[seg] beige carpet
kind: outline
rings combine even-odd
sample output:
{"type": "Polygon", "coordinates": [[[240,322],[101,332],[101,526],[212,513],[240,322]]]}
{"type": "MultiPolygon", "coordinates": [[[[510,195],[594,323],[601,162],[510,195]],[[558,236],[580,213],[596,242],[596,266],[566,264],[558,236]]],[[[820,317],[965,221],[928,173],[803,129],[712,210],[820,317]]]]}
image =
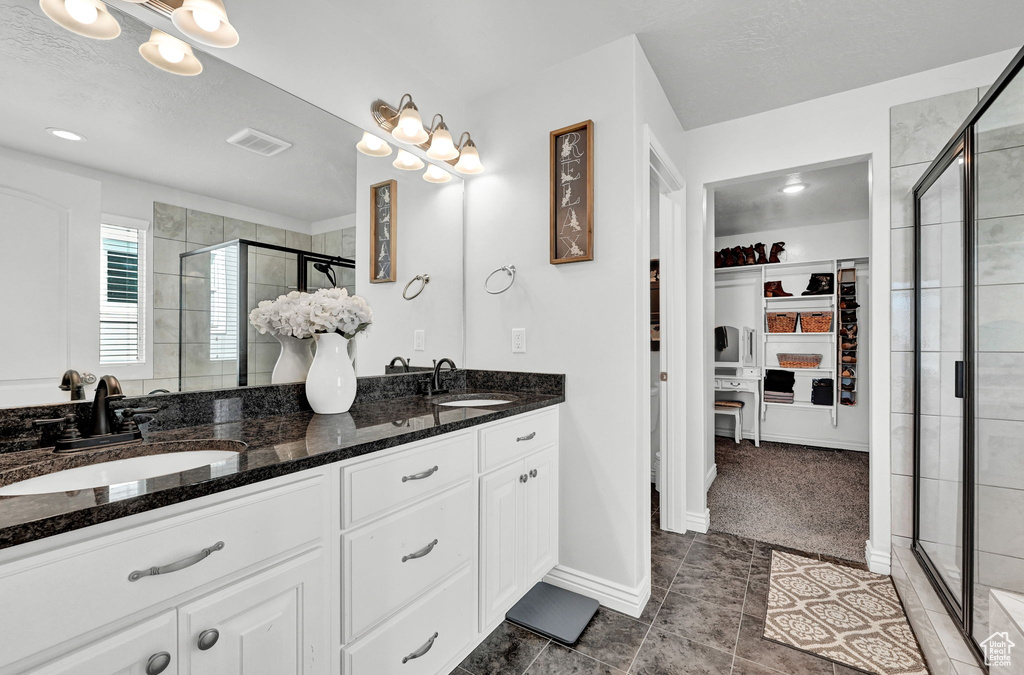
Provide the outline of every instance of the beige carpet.
{"type": "Polygon", "coordinates": [[[717,476],[708,494],[711,529],[790,548],[863,563],[865,559],[865,544],[869,536],[869,520],[868,453],[812,448],[789,444],[762,442],[760,449],[747,439],[738,445],[731,439],[716,437],[717,476]]]}
{"type": "Polygon", "coordinates": [[[927,675],[928,671],[895,589],[888,577],[863,570],[776,551],[772,551],[767,610],[763,637],[829,659],[844,665],[880,675],[927,675]]]}

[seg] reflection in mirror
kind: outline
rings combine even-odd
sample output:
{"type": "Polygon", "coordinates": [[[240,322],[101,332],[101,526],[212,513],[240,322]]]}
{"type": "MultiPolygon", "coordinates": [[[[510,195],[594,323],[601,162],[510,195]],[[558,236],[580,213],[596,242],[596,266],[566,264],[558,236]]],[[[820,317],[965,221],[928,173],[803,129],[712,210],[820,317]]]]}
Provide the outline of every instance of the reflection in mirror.
{"type": "Polygon", "coordinates": [[[362,130],[196,48],[204,72],[185,78],[155,68],[140,57],[137,47],[148,40],[152,27],[111,7],[123,31],[118,39],[99,42],[65,31],[47,18],[34,0],[1,0],[0,89],[11,93],[0,106],[0,310],[17,329],[0,333],[0,403],[2,407],[67,401],[73,393],[57,388],[65,370],[119,377],[127,396],[163,389],[172,392],[270,383],[282,347],[272,335],[257,333],[246,320],[255,303],[292,291],[338,286],[365,297],[374,311],[374,326],[354,341],[359,375],[382,375],[391,358],[399,355],[424,368],[441,355],[462,359],[462,180],[436,185],[423,181],[422,172],[397,171],[389,158],[366,157],[355,150],[362,130]],[[398,180],[396,282],[369,284],[370,185],[390,178],[398,180]],[[402,288],[414,275],[431,274],[430,287],[414,301],[402,300],[402,288]],[[415,331],[424,331],[423,351],[414,351],[415,331]]]}

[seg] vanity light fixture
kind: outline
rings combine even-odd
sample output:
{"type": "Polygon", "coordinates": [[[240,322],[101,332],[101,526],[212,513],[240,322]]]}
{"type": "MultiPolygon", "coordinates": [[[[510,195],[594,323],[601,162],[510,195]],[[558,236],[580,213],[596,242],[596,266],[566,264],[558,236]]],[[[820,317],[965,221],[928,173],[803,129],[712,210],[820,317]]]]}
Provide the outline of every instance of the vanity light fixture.
{"type": "Polygon", "coordinates": [[[455,159],[459,157],[459,151],[455,146],[450,131],[445,123],[442,115],[438,114],[433,119],[440,119],[436,124],[432,124],[430,132],[430,146],[426,153],[429,158],[444,161],[455,159]]]}
{"type": "MultiPolygon", "coordinates": [[[[463,133],[458,144],[453,142],[451,132],[440,113],[434,116],[430,130],[424,128],[420,114],[409,94],[404,94],[397,109],[381,99],[375,100],[371,105],[371,113],[375,122],[382,130],[391,134],[393,138],[400,142],[416,145],[425,151],[429,158],[444,161],[452,165],[457,172],[469,175],[482,173],[484,168],[479,158],[479,153],[468,132],[463,133]]],[[[399,164],[400,155],[395,161],[395,166],[402,168],[399,164]]]]}
{"type": "Polygon", "coordinates": [[[187,36],[204,45],[220,48],[230,48],[238,44],[239,40],[238,32],[230,23],[222,0],[184,0],[181,6],[171,12],[171,20],[175,27],[187,36]]]}
{"type": "Polygon", "coordinates": [[[392,164],[397,169],[409,171],[415,171],[423,168],[425,164],[420,158],[403,149],[399,149],[398,155],[392,164]]]}
{"type": "Polygon", "coordinates": [[[803,183],[796,183],[785,186],[781,191],[786,194],[796,194],[801,192],[805,190],[808,186],[803,183]]]}
{"type": "Polygon", "coordinates": [[[459,160],[454,167],[455,171],[464,174],[472,175],[482,173],[484,168],[479,158],[479,154],[474,142],[468,132],[464,132],[459,144],[460,152],[459,160]],[[463,143],[462,139],[463,137],[467,138],[463,143]]]}
{"type": "Polygon", "coordinates": [[[386,141],[368,132],[364,131],[361,141],[356,145],[357,149],[362,153],[369,156],[378,157],[384,157],[392,154],[392,148],[386,141]]]}
{"type": "Polygon", "coordinates": [[[139,47],[139,52],[147,62],[167,72],[184,76],[194,76],[200,74],[203,69],[201,62],[194,55],[191,45],[158,29],[154,28],[151,32],[150,39],[139,47]]]}
{"type": "Polygon", "coordinates": [[[83,141],[87,140],[84,136],[75,132],[68,130],[55,127],[49,127],[45,130],[52,135],[63,140],[72,141],[83,141]]]}
{"type": "Polygon", "coordinates": [[[423,126],[422,119],[418,110],[409,93],[405,94],[400,101],[397,123],[391,132],[394,139],[400,142],[416,145],[424,143],[429,139],[429,134],[423,126]]]}
{"type": "Polygon", "coordinates": [[[434,164],[429,164],[423,175],[423,179],[428,182],[436,184],[442,184],[451,181],[452,176],[449,172],[434,164]]]}
{"type": "Polygon", "coordinates": [[[105,4],[99,0],[40,0],[39,4],[41,9],[49,18],[62,27],[77,34],[94,39],[109,40],[117,38],[121,32],[120,26],[116,20],[109,12],[105,4]]]}

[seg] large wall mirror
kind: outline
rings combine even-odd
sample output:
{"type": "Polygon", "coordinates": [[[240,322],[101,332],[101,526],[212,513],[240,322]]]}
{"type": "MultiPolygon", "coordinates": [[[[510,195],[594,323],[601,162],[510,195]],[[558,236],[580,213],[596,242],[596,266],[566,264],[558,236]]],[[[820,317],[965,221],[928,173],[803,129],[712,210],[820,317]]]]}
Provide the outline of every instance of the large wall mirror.
{"type": "Polygon", "coordinates": [[[353,342],[358,375],[384,375],[392,357],[401,356],[415,367],[427,367],[444,355],[461,361],[463,353],[463,183],[456,175],[444,185],[424,181],[422,171],[401,171],[391,166],[395,157],[368,157],[355,150],[363,130],[196,48],[204,72],[190,78],[162,71],[141,59],[138,47],[150,39],[151,26],[110,6],[123,31],[115,40],[92,40],[66,31],[47,18],[34,0],[0,0],[0,88],[5,94],[0,106],[0,303],[5,325],[0,334],[0,407],[67,401],[72,394],[57,388],[65,370],[119,377],[127,395],[269,384],[281,347],[273,335],[257,333],[245,319],[255,304],[293,291],[338,286],[367,299],[375,315],[372,327],[353,342]],[[371,284],[371,186],[395,180],[395,281],[371,284]],[[412,301],[402,298],[406,286],[416,275],[429,275],[430,282],[412,301]]]}

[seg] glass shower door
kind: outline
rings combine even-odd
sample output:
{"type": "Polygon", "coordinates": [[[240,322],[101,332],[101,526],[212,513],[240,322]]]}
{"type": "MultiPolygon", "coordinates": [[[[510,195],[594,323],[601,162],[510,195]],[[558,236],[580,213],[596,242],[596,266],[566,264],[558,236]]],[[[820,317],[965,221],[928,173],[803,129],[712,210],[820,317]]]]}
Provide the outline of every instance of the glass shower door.
{"type": "Polygon", "coordinates": [[[966,580],[963,549],[965,492],[964,432],[965,331],[963,263],[966,249],[964,219],[964,147],[960,146],[952,152],[944,169],[920,196],[917,250],[917,405],[916,499],[915,508],[916,546],[945,588],[948,603],[962,615],[964,604],[963,597],[966,580]]]}
{"type": "Polygon", "coordinates": [[[1017,74],[978,119],[974,127],[975,247],[973,258],[975,273],[974,301],[976,309],[974,346],[975,372],[975,409],[973,439],[975,455],[973,553],[975,576],[972,636],[980,643],[990,635],[988,620],[989,589],[995,588],[1024,594],[1024,389],[1021,384],[1024,373],[1024,186],[1024,76],[1017,74]]]}

